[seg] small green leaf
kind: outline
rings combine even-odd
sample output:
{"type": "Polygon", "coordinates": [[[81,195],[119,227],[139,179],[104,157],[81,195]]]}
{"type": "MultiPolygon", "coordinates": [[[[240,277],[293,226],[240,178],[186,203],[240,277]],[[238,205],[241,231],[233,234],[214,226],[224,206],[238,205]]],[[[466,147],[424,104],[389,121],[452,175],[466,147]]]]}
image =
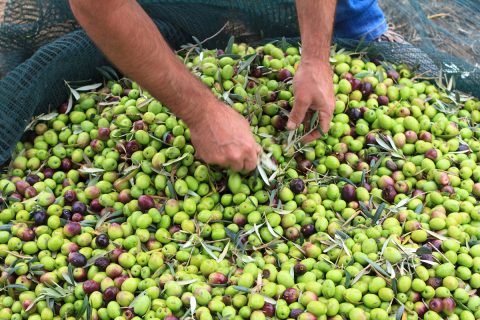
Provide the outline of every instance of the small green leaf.
{"type": "Polygon", "coordinates": [[[348,288],[350,287],[351,277],[350,271],[349,273],[346,269],[345,271],[345,287],[348,288]]]}
{"type": "Polygon", "coordinates": [[[233,46],[235,39],[235,37],[233,36],[231,36],[228,41],[227,45],[225,49],[225,54],[233,54],[233,46]]]}
{"type": "Polygon", "coordinates": [[[177,196],[174,188],[173,185],[170,180],[167,180],[167,186],[169,190],[171,197],[176,198],[177,198],[177,196]]]}
{"type": "Polygon", "coordinates": [[[364,260],[368,263],[378,272],[383,275],[387,277],[389,276],[387,272],[379,265],[375,262],[366,257],[364,257],[364,260]]]}
{"type": "Polygon", "coordinates": [[[395,319],[398,320],[402,320],[405,307],[403,304],[399,307],[399,308],[396,313],[395,319]]]}
{"type": "Polygon", "coordinates": [[[359,205],[362,212],[369,218],[373,219],[373,217],[369,208],[361,201],[359,201],[359,205]]]}
{"type": "Polygon", "coordinates": [[[392,289],[396,295],[398,292],[397,279],[392,279],[392,289]]]}
{"type": "Polygon", "coordinates": [[[317,126],[317,121],[319,116],[318,111],[315,111],[310,120],[310,125],[309,129],[310,131],[314,130],[317,126]]]}
{"type": "Polygon", "coordinates": [[[431,254],[432,252],[432,250],[430,248],[423,246],[419,248],[418,248],[415,253],[420,256],[424,254],[431,254]]]}
{"type": "Polygon", "coordinates": [[[374,216],[372,220],[373,220],[374,223],[377,223],[379,218],[380,218],[381,215],[386,206],[387,205],[383,202],[382,202],[377,209],[374,216]]]}
{"type": "Polygon", "coordinates": [[[417,214],[421,214],[423,209],[423,205],[421,202],[415,209],[415,213],[417,214]]]}
{"type": "Polygon", "coordinates": [[[257,56],[257,54],[255,53],[247,56],[245,56],[245,58],[247,60],[242,61],[239,66],[238,71],[237,73],[240,74],[243,70],[247,69],[257,56]]]}
{"type": "Polygon", "coordinates": [[[233,289],[246,293],[250,293],[251,291],[251,289],[241,286],[238,286],[236,285],[232,287],[235,288],[233,289]]]}

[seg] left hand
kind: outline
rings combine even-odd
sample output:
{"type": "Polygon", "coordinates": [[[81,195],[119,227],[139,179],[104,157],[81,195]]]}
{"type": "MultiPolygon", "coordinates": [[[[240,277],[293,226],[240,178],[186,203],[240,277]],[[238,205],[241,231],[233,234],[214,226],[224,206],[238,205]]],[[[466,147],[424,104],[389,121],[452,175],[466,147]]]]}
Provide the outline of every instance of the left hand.
{"type": "MultiPolygon", "coordinates": [[[[295,98],[294,105],[287,124],[287,130],[294,130],[299,124],[308,119],[308,110],[318,111],[320,125],[323,133],[328,133],[331,119],[333,115],[335,104],[335,98],[333,90],[332,74],[332,70],[328,61],[326,62],[315,60],[302,60],[296,73],[293,80],[295,98]]],[[[303,142],[307,143],[321,137],[320,131],[315,130],[304,138],[303,142]]]]}

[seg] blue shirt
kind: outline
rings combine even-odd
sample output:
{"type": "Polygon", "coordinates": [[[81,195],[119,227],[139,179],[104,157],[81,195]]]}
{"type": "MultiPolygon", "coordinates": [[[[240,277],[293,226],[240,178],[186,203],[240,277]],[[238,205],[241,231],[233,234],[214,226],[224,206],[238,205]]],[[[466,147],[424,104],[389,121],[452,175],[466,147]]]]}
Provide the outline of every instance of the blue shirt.
{"type": "Polygon", "coordinates": [[[378,38],[387,31],[387,26],[384,15],[378,4],[378,0],[338,0],[337,4],[334,31],[334,38],[357,39],[361,39],[363,38],[368,41],[374,40],[378,38]]]}

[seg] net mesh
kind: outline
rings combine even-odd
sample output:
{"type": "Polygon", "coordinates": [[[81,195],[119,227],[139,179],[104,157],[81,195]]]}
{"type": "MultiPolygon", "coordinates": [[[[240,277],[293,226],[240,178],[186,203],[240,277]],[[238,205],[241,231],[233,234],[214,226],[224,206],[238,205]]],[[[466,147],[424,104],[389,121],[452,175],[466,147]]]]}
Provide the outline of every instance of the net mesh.
{"type": "MultiPolygon", "coordinates": [[[[38,0],[7,1],[0,23],[0,75],[4,75],[0,82],[0,162],[7,160],[16,141],[20,139],[25,127],[34,115],[52,111],[68,98],[68,90],[63,81],[95,81],[102,75],[96,69],[109,63],[77,24],[66,1],[38,0]]],[[[413,45],[381,42],[366,45],[360,41],[336,39],[338,45],[352,49],[367,51],[374,56],[393,62],[403,62],[415,67],[426,76],[437,77],[440,71],[448,78],[454,78],[457,89],[480,97],[480,73],[478,69],[480,46],[480,21],[476,18],[480,12],[480,5],[476,0],[439,1],[419,2],[412,0],[384,0],[379,3],[385,8],[388,18],[413,45]]],[[[296,43],[299,35],[294,0],[231,0],[227,1],[209,0],[145,0],[139,2],[154,21],[172,47],[179,48],[183,44],[205,39],[216,33],[217,35],[202,45],[206,47],[224,47],[229,37],[234,34],[236,41],[245,41],[254,44],[285,36],[296,43]]]]}

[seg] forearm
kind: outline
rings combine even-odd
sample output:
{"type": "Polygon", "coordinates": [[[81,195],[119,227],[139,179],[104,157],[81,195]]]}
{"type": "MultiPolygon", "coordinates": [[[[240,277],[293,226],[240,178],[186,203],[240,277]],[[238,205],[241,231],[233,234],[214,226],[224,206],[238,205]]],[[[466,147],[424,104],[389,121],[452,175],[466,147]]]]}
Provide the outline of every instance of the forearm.
{"type": "Polygon", "coordinates": [[[336,0],[296,0],[296,6],[302,42],[302,59],[314,61],[318,60],[322,62],[328,62],[330,47],[333,31],[334,18],[335,16],[336,0]]]}
{"type": "Polygon", "coordinates": [[[211,101],[215,99],[211,93],[201,82],[194,78],[172,51],[153,22],[135,0],[69,0],[72,10],[78,21],[103,53],[125,74],[137,82],[168,107],[188,124],[200,120],[199,116],[206,113],[211,101]]]}

